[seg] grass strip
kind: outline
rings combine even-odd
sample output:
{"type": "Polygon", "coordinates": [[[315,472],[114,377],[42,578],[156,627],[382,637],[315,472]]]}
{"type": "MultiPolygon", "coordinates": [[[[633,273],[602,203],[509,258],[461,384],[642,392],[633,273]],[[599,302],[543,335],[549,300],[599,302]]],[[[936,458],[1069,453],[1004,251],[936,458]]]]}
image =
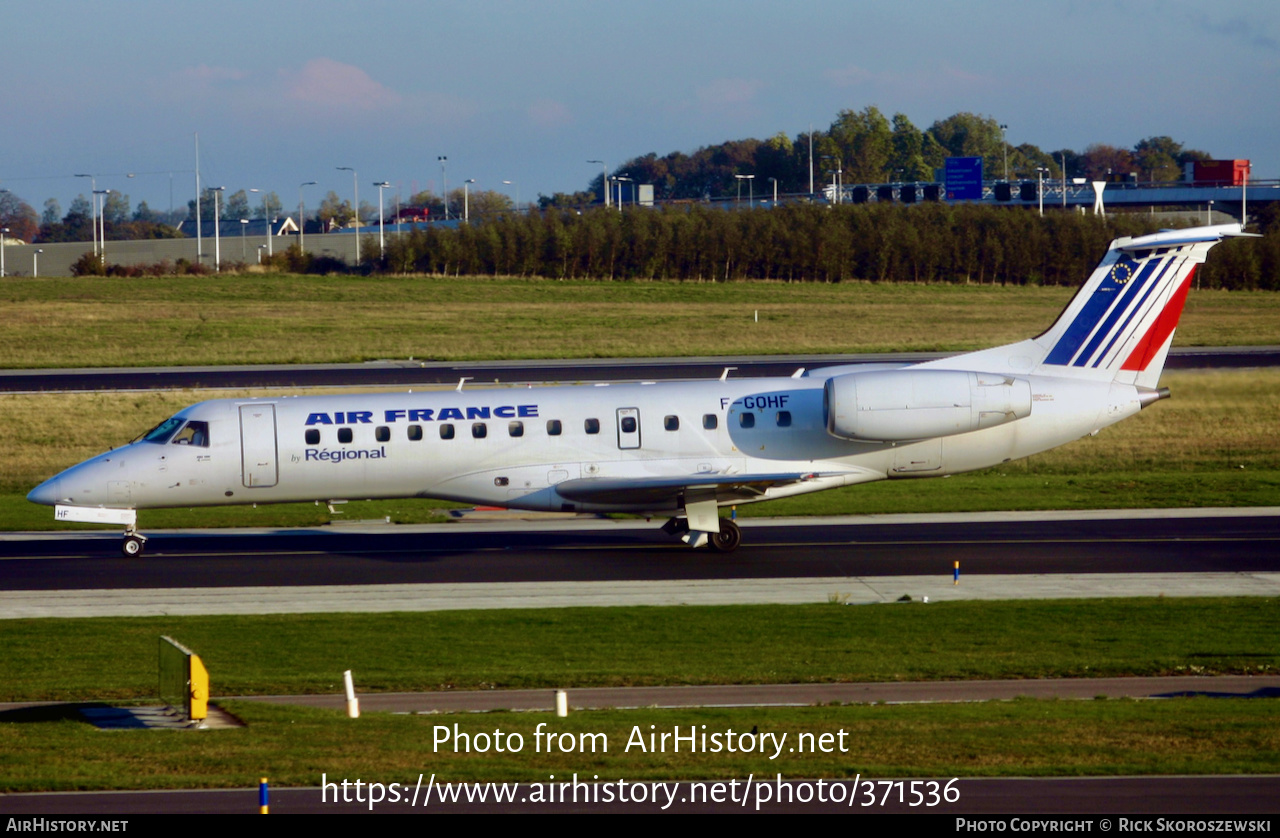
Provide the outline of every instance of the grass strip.
{"type": "Polygon", "coordinates": [[[717,779],[838,778],[1024,776],[1252,774],[1280,772],[1280,729],[1274,723],[1274,701],[1198,698],[1154,701],[1045,701],[1024,699],[974,704],[611,711],[578,712],[559,720],[549,714],[495,713],[442,717],[369,714],[352,721],[333,711],[232,702],[225,706],[249,725],[242,729],[183,735],[141,730],[100,733],[62,708],[26,711],[0,718],[0,752],[5,754],[0,792],[89,789],[254,787],[263,774],[279,786],[319,786],[322,779],[407,784],[409,797],[419,774],[436,775],[436,783],[467,781],[569,782],[575,773],[581,781],[717,779]],[[672,751],[649,751],[647,736],[676,729],[711,734],[759,732],[781,738],[782,752],[770,743],[768,753],[672,751]],[[520,734],[520,752],[455,752],[454,725],[460,734],[520,734]],[[535,751],[537,725],[542,721],[559,743],[573,741],[573,753],[535,751]],[[831,753],[793,751],[803,734],[831,736],[831,753]]]}
{"type": "Polygon", "coordinates": [[[332,614],[4,620],[0,625],[0,700],[120,700],[156,696],[156,638],[170,635],[200,654],[211,674],[213,695],[339,693],[343,669],[352,669],[362,692],[685,684],[889,681],[1273,673],[1280,667],[1280,609],[1272,598],[1158,598],[1143,599],[965,602],[844,607],[835,604],[696,607],[629,607],[374,614],[332,614]]]}
{"type": "MultiPolygon", "coordinates": [[[[0,296],[6,315],[0,322],[0,368],[356,362],[386,357],[450,360],[868,352],[974,349],[1023,339],[1047,328],[1075,291],[1068,288],[849,282],[836,284],[750,281],[729,283],[593,281],[460,277],[325,277],[249,274],[185,278],[9,278],[0,296]]],[[[1178,345],[1255,345],[1273,343],[1280,316],[1280,293],[1192,291],[1178,333],[1178,345]]]]}

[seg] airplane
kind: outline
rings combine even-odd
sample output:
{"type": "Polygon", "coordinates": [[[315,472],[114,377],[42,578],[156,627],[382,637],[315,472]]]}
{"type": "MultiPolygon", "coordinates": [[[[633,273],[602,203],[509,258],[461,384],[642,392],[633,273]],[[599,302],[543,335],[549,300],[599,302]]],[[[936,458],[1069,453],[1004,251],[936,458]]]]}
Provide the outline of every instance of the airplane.
{"type": "Polygon", "coordinates": [[[69,468],[30,491],[29,501],[54,506],[56,519],[124,524],[123,554],[141,555],[147,537],[137,530],[137,509],[421,497],[528,510],[639,514],[668,518],[662,529],[691,545],[728,553],[743,541],[738,524],[719,515],[721,508],[886,479],[936,477],[990,467],[1044,451],[1097,432],[1170,395],[1158,382],[1194,273],[1212,246],[1227,237],[1246,235],[1237,223],[1118,238],[1052,326],[1039,336],[1008,345],[916,364],[856,364],[797,371],[788,377],[708,380],[482,389],[443,391],[210,400],[187,407],[129,444],[69,468]]]}

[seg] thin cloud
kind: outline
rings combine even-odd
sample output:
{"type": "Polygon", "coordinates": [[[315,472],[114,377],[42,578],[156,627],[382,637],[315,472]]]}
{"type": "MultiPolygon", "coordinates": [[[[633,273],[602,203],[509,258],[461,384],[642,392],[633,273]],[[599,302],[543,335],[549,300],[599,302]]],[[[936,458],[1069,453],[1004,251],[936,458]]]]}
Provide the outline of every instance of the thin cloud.
{"type": "Polygon", "coordinates": [[[759,80],[736,78],[722,78],[713,81],[696,89],[697,100],[704,106],[715,107],[737,106],[751,103],[763,85],[759,80]]]}
{"type": "Polygon", "coordinates": [[[564,103],[554,100],[543,99],[533,102],[527,109],[528,117],[533,124],[540,128],[549,129],[562,127],[573,123],[574,119],[570,110],[564,103]]]}
{"type": "Polygon", "coordinates": [[[298,71],[281,71],[279,81],[287,97],[300,103],[322,106],[327,109],[341,109],[373,111],[396,106],[401,102],[401,95],[372,79],[363,69],[326,58],[317,58],[309,61],[298,71]]]}

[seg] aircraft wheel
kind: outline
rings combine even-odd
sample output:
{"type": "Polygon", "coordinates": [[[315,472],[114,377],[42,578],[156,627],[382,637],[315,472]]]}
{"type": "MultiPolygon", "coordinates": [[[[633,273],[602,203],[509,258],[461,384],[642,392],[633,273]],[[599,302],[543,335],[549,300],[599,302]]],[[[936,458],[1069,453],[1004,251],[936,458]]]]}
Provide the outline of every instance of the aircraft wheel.
{"type": "Polygon", "coordinates": [[[708,543],[713,551],[721,553],[731,553],[740,546],[742,539],[741,530],[735,522],[729,519],[721,519],[720,524],[720,532],[709,535],[708,543]]]}
{"type": "Polygon", "coordinates": [[[143,551],[144,539],[135,535],[125,537],[122,543],[121,548],[123,555],[130,558],[140,555],[143,551]]]}

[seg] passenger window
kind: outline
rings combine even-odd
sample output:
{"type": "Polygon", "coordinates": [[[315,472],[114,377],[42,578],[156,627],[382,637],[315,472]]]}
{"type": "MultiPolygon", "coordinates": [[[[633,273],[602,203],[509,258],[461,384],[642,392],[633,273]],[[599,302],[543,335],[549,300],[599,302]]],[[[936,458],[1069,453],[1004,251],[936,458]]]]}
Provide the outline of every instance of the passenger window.
{"type": "Polygon", "coordinates": [[[353,439],[353,430],[349,427],[343,427],[338,429],[338,434],[337,434],[339,443],[351,443],[353,439]]]}
{"type": "Polygon", "coordinates": [[[549,436],[557,436],[562,434],[562,424],[560,420],[551,419],[547,421],[547,432],[549,436]]]}
{"type": "Polygon", "coordinates": [[[378,426],[375,430],[375,440],[379,442],[387,442],[390,438],[390,429],[386,426],[378,426]]]}
{"type": "Polygon", "coordinates": [[[172,438],[172,444],[187,445],[199,447],[208,447],[208,423],[203,421],[191,421],[179,432],[172,438]]]}
{"type": "Polygon", "coordinates": [[[321,437],[319,429],[314,428],[306,429],[305,436],[306,445],[316,445],[320,443],[320,439],[321,437]]]}
{"type": "Polygon", "coordinates": [[[673,415],[669,415],[664,418],[664,428],[668,431],[677,431],[679,428],[679,420],[678,416],[673,415]]]}
{"type": "Polygon", "coordinates": [[[439,432],[441,440],[449,440],[455,438],[455,429],[453,424],[449,423],[439,425],[439,432]]]}
{"type": "Polygon", "coordinates": [[[751,412],[744,412],[739,414],[740,427],[746,429],[755,427],[755,414],[751,412]]]}
{"type": "Polygon", "coordinates": [[[621,421],[621,429],[623,433],[635,433],[637,428],[637,422],[634,416],[624,416],[621,421]]]}
{"type": "Polygon", "coordinates": [[[487,427],[485,423],[481,422],[477,422],[472,424],[471,428],[473,437],[478,439],[487,437],[487,427]]]}
{"type": "Polygon", "coordinates": [[[600,431],[600,421],[596,418],[589,418],[585,420],[584,426],[586,434],[598,434],[600,431]]]}
{"type": "Polygon", "coordinates": [[[522,421],[511,421],[509,424],[509,435],[512,437],[522,437],[524,433],[524,426],[522,421]]]}
{"type": "Polygon", "coordinates": [[[792,423],[792,417],[790,411],[779,411],[776,419],[778,427],[790,427],[792,423]]]}
{"type": "Polygon", "coordinates": [[[705,414],[703,417],[703,428],[709,430],[715,430],[718,426],[718,417],[714,414],[705,414]]]}
{"type": "Polygon", "coordinates": [[[423,439],[423,430],[421,425],[415,425],[417,424],[408,426],[407,431],[407,438],[411,441],[419,441],[423,439]]]}

